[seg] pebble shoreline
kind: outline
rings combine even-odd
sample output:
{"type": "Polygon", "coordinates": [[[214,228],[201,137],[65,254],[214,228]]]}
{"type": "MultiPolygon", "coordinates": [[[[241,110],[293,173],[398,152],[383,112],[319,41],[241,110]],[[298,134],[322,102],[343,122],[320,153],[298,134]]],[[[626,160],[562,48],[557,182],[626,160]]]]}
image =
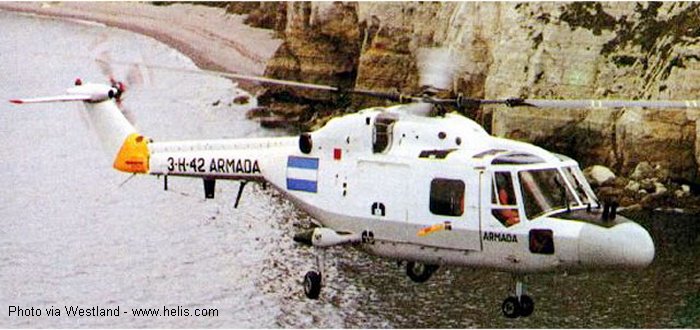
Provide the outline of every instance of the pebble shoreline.
{"type": "Polygon", "coordinates": [[[282,41],[274,38],[272,31],[248,26],[243,23],[244,16],[226,13],[224,9],[197,5],[175,3],[167,6],[157,6],[149,4],[132,2],[75,2],[55,3],[25,2],[0,2],[0,10],[43,15],[53,17],[95,22],[145,35],[169,45],[192,59],[196,65],[202,69],[223,71],[254,75],[262,75],[268,60],[272,57],[282,41]]]}

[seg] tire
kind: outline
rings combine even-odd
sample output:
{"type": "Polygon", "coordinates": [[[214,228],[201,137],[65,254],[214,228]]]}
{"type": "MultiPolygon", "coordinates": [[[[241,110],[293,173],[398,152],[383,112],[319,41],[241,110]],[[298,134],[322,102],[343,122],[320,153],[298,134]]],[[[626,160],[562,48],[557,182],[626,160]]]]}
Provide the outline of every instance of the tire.
{"type": "Polygon", "coordinates": [[[321,289],[321,276],[318,272],[312,271],[308,271],[304,277],[303,285],[304,287],[304,292],[307,298],[312,299],[318,299],[321,289]]]}
{"type": "Polygon", "coordinates": [[[409,278],[413,281],[417,283],[422,283],[427,281],[438,268],[438,265],[431,265],[413,262],[407,262],[406,267],[406,273],[409,278]]]}
{"type": "Polygon", "coordinates": [[[504,315],[508,318],[516,318],[520,316],[520,304],[517,299],[517,298],[512,296],[505,299],[502,305],[502,311],[504,315]]]}
{"type": "Polygon", "coordinates": [[[520,316],[525,317],[530,316],[534,310],[534,302],[530,296],[526,295],[522,295],[519,302],[520,306],[520,316]]]}

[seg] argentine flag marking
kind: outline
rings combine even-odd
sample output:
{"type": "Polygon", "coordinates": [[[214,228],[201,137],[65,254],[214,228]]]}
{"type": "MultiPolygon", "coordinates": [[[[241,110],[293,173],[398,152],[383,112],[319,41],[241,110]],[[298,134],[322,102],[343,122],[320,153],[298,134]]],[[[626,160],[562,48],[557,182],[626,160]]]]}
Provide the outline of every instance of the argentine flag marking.
{"type": "Polygon", "coordinates": [[[317,191],[318,170],[319,164],[319,159],[317,158],[300,157],[294,156],[289,156],[287,164],[287,189],[290,190],[302,191],[316,193],[317,191]]]}

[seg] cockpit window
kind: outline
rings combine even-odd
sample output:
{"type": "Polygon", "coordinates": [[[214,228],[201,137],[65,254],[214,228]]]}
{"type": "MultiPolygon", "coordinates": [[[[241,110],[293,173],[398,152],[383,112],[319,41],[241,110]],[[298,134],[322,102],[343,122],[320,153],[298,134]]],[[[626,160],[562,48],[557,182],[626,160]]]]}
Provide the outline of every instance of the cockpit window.
{"type": "Polygon", "coordinates": [[[569,189],[567,187],[563,177],[557,169],[539,169],[535,170],[523,171],[519,174],[525,212],[528,219],[533,219],[543,214],[554,210],[566,208],[573,204],[576,204],[576,200],[569,189]]]}
{"type": "Polygon", "coordinates": [[[585,189],[582,183],[579,179],[574,173],[573,168],[568,167],[563,169],[563,171],[566,177],[568,182],[570,182],[573,186],[577,196],[582,204],[590,204],[589,198],[585,191],[585,189]]]}
{"type": "Polygon", "coordinates": [[[495,172],[493,178],[492,213],[504,226],[509,227],[520,222],[520,218],[517,203],[511,172],[495,172]]]}

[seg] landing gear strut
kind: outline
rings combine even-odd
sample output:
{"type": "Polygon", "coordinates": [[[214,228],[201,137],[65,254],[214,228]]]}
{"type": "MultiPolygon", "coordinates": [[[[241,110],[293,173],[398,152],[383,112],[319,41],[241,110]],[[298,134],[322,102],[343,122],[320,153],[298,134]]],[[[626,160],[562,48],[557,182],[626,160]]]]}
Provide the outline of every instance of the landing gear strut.
{"type": "Polygon", "coordinates": [[[525,287],[522,281],[522,276],[515,275],[514,277],[516,284],[516,296],[511,296],[505,299],[502,305],[502,311],[504,315],[509,318],[526,317],[532,314],[534,310],[534,302],[531,297],[525,294],[525,287]]]}
{"type": "Polygon", "coordinates": [[[308,299],[318,299],[320,294],[321,289],[323,284],[323,275],[325,271],[324,267],[325,261],[325,249],[320,249],[320,252],[316,255],[317,271],[310,271],[305,274],[303,282],[304,292],[308,299]]]}

